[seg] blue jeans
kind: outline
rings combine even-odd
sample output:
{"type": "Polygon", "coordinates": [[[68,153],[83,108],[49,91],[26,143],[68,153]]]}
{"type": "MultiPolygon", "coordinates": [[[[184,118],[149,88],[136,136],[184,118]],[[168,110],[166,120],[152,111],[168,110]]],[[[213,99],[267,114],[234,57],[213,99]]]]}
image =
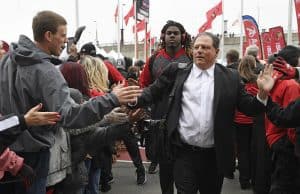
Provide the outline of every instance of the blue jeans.
{"type": "Polygon", "coordinates": [[[89,159],[85,161],[85,163],[89,173],[89,178],[88,185],[87,185],[85,190],[85,194],[99,194],[99,185],[101,172],[100,168],[94,168],[92,164],[92,160],[89,160],[89,159]]]}

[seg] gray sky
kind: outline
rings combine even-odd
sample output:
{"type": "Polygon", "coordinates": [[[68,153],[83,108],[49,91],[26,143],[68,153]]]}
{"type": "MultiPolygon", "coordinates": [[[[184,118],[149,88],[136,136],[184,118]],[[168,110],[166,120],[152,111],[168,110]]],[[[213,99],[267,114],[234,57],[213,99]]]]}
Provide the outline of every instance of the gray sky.
{"type": "MultiPolygon", "coordinates": [[[[68,22],[68,36],[73,36],[75,29],[75,0],[7,0],[4,5],[2,0],[0,16],[1,20],[0,31],[0,38],[9,42],[18,40],[19,34],[24,34],[32,38],[31,26],[32,18],[38,11],[45,10],[52,10],[64,16],[68,22]]],[[[182,23],[190,34],[195,35],[199,27],[206,21],[205,16],[206,12],[221,0],[150,0],[150,26],[152,36],[159,36],[162,26],[170,19],[182,23]]],[[[87,27],[82,36],[81,44],[91,41],[95,41],[96,23],[97,25],[99,43],[111,43],[116,42],[116,25],[114,21],[114,14],[117,3],[117,0],[79,0],[79,25],[86,25],[87,27]]],[[[268,28],[280,25],[287,29],[288,21],[288,0],[244,0],[244,9],[243,14],[253,16],[259,24],[260,29],[264,28],[268,28]]],[[[224,0],[224,19],[228,21],[228,31],[238,33],[240,30],[239,25],[232,27],[232,22],[239,17],[240,11],[240,0],[224,0]]],[[[125,42],[129,42],[133,41],[132,29],[133,21],[131,18],[127,27],[124,23],[125,35],[125,42]]],[[[222,17],[218,16],[213,23],[213,27],[210,31],[214,33],[221,33],[221,23],[222,17]]],[[[132,4],[132,0],[120,0],[121,6],[123,3],[123,16],[127,13],[132,4]]],[[[294,32],[297,28],[296,17],[293,4],[293,21],[292,28],[294,32]]],[[[139,37],[140,41],[144,35],[140,32],[139,37]]],[[[122,9],[120,9],[121,14],[122,16],[122,9]]]]}

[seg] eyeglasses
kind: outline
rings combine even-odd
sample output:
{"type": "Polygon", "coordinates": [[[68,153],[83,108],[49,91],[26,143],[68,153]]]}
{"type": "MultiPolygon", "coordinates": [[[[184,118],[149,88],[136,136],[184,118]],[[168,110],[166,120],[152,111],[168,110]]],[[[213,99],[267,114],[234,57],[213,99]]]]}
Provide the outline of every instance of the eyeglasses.
{"type": "Polygon", "coordinates": [[[180,35],[180,31],[167,31],[166,33],[167,35],[171,35],[174,34],[175,36],[180,35]]]}

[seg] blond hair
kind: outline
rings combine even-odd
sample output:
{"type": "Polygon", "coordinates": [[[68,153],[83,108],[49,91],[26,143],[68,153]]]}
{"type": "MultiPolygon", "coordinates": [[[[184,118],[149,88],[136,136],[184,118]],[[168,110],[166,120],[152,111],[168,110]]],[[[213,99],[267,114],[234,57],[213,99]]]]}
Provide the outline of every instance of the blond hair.
{"type": "Polygon", "coordinates": [[[108,90],[108,70],[106,66],[102,60],[96,57],[94,57],[86,55],[86,56],[83,57],[80,62],[85,70],[88,78],[89,88],[98,90],[100,92],[107,92],[108,90]]]}

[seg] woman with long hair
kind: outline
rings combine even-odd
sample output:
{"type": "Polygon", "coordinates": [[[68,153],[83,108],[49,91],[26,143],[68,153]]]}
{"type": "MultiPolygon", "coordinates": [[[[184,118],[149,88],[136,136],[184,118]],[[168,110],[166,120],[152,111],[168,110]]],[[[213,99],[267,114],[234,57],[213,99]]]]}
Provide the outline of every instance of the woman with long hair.
{"type": "MultiPolygon", "coordinates": [[[[241,189],[249,189],[251,186],[250,182],[251,176],[250,162],[251,154],[251,137],[253,125],[253,117],[249,117],[242,113],[237,110],[235,114],[234,125],[236,130],[235,131],[236,136],[235,136],[237,156],[238,161],[239,179],[241,189]]],[[[249,55],[245,55],[241,60],[238,66],[238,71],[242,79],[245,84],[245,90],[252,95],[256,95],[257,91],[256,82],[256,75],[254,71],[256,65],[255,58],[249,55]]]]}
{"type": "MultiPolygon", "coordinates": [[[[238,160],[239,178],[241,189],[249,189],[253,185],[253,190],[257,193],[268,193],[270,185],[270,168],[271,164],[270,157],[270,149],[269,149],[266,141],[264,121],[264,114],[261,114],[255,117],[249,117],[239,112],[236,112],[235,121],[236,132],[237,154],[238,160]]],[[[258,88],[256,82],[257,78],[256,69],[256,61],[254,57],[249,55],[245,55],[241,60],[238,67],[238,71],[242,79],[245,84],[245,90],[249,93],[255,96],[258,92],[258,88]]]]}
{"type": "Polygon", "coordinates": [[[64,77],[69,87],[69,88],[73,88],[78,90],[85,96],[90,96],[89,90],[89,86],[87,76],[85,70],[81,64],[74,62],[65,62],[60,68],[60,70],[64,77]]]}
{"type": "MultiPolygon", "coordinates": [[[[108,92],[109,88],[108,70],[106,66],[103,61],[99,58],[90,56],[85,54],[80,61],[87,74],[88,85],[90,96],[91,97],[101,96],[108,92]]],[[[97,155],[90,160],[88,166],[89,164],[89,182],[86,187],[86,191],[95,194],[99,193],[99,188],[100,176],[102,177],[104,172],[105,174],[107,169],[100,168],[107,163],[111,163],[111,154],[107,154],[110,156],[106,157],[104,150],[110,152],[110,146],[105,146],[101,151],[97,152],[97,155]]]]}
{"type": "Polygon", "coordinates": [[[108,70],[106,66],[102,60],[96,57],[88,56],[88,55],[83,57],[80,61],[87,75],[88,85],[89,90],[91,98],[92,97],[102,95],[109,91],[109,87],[108,70]]]}

